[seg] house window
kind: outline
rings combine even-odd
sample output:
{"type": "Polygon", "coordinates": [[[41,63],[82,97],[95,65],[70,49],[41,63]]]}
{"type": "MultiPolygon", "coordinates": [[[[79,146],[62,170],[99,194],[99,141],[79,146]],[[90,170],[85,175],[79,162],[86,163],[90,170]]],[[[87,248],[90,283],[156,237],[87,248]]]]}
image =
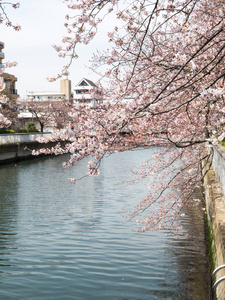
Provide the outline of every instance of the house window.
{"type": "Polygon", "coordinates": [[[83,80],[80,84],[80,86],[88,86],[87,82],[83,80]]]}

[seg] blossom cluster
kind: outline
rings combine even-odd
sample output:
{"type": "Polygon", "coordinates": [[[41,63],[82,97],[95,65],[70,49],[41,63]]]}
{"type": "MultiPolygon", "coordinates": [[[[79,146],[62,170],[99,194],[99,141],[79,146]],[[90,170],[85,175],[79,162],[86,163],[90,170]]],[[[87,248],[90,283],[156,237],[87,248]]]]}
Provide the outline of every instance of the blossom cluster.
{"type": "Polygon", "coordinates": [[[10,5],[15,9],[19,8],[20,7],[20,3],[19,2],[15,3],[8,2],[2,3],[2,1],[0,1],[0,24],[3,24],[3,22],[6,26],[11,27],[16,31],[20,31],[21,30],[21,26],[17,24],[18,25],[13,24],[11,20],[10,20],[6,10],[5,5],[10,5]]]}

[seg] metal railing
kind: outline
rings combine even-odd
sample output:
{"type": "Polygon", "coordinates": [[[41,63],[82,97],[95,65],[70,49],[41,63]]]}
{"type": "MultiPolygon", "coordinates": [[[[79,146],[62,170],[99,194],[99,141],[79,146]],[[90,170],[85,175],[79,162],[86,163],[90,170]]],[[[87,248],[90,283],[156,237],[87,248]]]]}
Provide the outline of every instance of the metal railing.
{"type": "Polygon", "coordinates": [[[213,272],[211,276],[211,280],[210,295],[210,300],[214,300],[215,293],[217,285],[222,281],[225,280],[225,276],[224,276],[220,278],[214,283],[215,276],[217,272],[223,268],[225,268],[225,264],[223,265],[222,265],[216,268],[213,272]]]}

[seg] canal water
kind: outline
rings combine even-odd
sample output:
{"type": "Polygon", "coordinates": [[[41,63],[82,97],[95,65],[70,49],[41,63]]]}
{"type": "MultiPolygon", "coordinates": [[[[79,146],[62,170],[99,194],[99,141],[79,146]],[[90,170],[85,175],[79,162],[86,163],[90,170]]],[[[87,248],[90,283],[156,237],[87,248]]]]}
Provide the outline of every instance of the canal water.
{"type": "Polygon", "coordinates": [[[73,168],[65,169],[61,168],[61,163],[65,160],[65,156],[43,158],[7,165],[0,167],[0,299],[65,300],[69,299],[104,300],[187,299],[208,299],[208,268],[204,230],[204,218],[201,210],[190,211],[183,222],[184,230],[190,235],[186,240],[175,239],[162,232],[155,232],[137,233],[134,222],[125,222],[121,215],[121,208],[133,207],[145,193],[147,188],[144,182],[137,184],[125,184],[120,182],[130,176],[130,168],[144,160],[154,151],[150,149],[114,154],[104,159],[101,165],[101,173],[99,177],[89,177],[82,180],[76,186],[67,182],[67,177],[78,177],[85,173],[87,160],[80,161],[73,168]]]}

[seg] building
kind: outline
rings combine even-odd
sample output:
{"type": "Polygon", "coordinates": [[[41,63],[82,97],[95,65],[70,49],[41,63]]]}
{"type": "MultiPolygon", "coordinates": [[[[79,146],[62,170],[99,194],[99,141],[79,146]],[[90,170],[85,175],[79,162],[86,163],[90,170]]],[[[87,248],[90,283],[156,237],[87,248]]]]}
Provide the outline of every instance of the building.
{"type": "MultiPolygon", "coordinates": [[[[69,102],[71,99],[71,81],[67,79],[62,79],[60,82],[60,91],[38,92],[31,91],[27,93],[25,101],[22,101],[20,105],[20,112],[18,117],[20,121],[21,127],[25,127],[28,122],[35,122],[37,130],[41,130],[40,124],[39,120],[43,117],[47,117],[47,112],[49,108],[53,106],[53,104],[57,104],[64,102],[69,102]]],[[[51,125],[47,125],[43,128],[44,132],[53,130],[52,129],[51,125]]],[[[51,122],[50,117],[48,116],[50,124],[51,122]]]]}
{"type": "Polygon", "coordinates": [[[73,95],[74,104],[82,104],[92,107],[90,108],[94,108],[98,105],[102,103],[101,91],[97,86],[97,85],[92,82],[92,81],[85,78],[83,78],[73,89],[74,92],[73,95]]]}
{"type": "Polygon", "coordinates": [[[14,75],[6,73],[3,73],[3,77],[5,85],[5,90],[4,90],[6,95],[12,100],[16,100],[19,96],[17,93],[16,85],[17,79],[14,75]]]}
{"type": "Polygon", "coordinates": [[[70,101],[71,99],[71,81],[67,79],[62,79],[60,82],[60,92],[65,95],[66,100],[70,101]]]}
{"type": "Polygon", "coordinates": [[[4,43],[2,42],[0,42],[0,68],[4,68],[4,66],[2,62],[2,61],[5,57],[4,52],[2,51],[4,48],[4,43]]]}
{"type": "Polygon", "coordinates": [[[35,92],[31,91],[27,93],[26,98],[27,101],[36,101],[40,100],[45,101],[60,101],[64,100],[66,101],[70,101],[71,97],[71,81],[67,79],[64,79],[60,81],[60,91],[54,92],[55,91],[45,92],[35,92]]]}
{"type": "MultiPolygon", "coordinates": [[[[16,100],[18,97],[17,91],[16,89],[16,85],[17,79],[14,75],[7,73],[3,73],[2,77],[3,77],[5,85],[4,93],[12,100],[16,100]]],[[[3,50],[4,48],[4,43],[2,42],[0,42],[0,68],[5,68],[5,67],[2,61],[5,57],[3,50]]]]}
{"type": "Polygon", "coordinates": [[[29,101],[36,101],[40,100],[45,101],[57,101],[66,100],[66,94],[58,92],[53,92],[55,91],[50,92],[46,92],[42,91],[44,92],[28,92],[26,96],[26,99],[29,103],[29,101]]]}
{"type": "Polygon", "coordinates": [[[83,78],[78,84],[78,85],[73,88],[73,94],[72,96],[71,89],[71,81],[67,79],[62,79],[60,82],[60,91],[58,92],[35,92],[31,91],[27,93],[26,98],[26,102],[32,101],[36,101],[40,100],[45,101],[73,101],[74,104],[85,104],[94,108],[95,107],[100,103],[102,103],[102,100],[100,100],[101,96],[101,90],[92,81],[85,78],[83,78]],[[95,96],[93,96],[93,91],[94,93],[95,96]]]}

